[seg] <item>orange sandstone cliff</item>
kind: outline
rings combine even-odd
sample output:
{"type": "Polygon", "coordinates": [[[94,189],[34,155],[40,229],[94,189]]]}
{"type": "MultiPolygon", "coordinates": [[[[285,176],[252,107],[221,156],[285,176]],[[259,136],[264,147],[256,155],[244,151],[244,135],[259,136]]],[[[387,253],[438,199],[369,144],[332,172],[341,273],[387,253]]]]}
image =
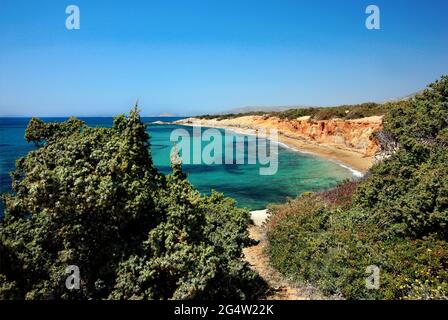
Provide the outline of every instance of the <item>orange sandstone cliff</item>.
{"type": "Polygon", "coordinates": [[[291,120],[267,116],[245,116],[236,118],[219,120],[215,119],[204,119],[190,118],[181,120],[177,123],[190,124],[199,124],[202,126],[228,128],[251,129],[277,129],[279,134],[289,138],[296,139],[315,144],[349,151],[358,153],[365,157],[372,157],[379,151],[380,146],[377,140],[373,137],[373,133],[382,128],[382,116],[376,116],[358,119],[346,120],[341,119],[321,120],[314,120],[309,117],[303,117],[291,120]]]}

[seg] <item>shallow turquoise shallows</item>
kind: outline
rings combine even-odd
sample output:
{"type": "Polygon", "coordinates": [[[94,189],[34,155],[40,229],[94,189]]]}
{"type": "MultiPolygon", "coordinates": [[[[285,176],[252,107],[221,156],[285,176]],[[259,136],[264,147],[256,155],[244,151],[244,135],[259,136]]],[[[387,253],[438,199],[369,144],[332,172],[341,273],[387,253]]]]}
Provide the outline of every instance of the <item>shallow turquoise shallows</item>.
{"type": "MultiPolygon", "coordinates": [[[[335,163],[307,154],[300,153],[281,146],[278,147],[278,169],[275,175],[260,175],[260,166],[267,167],[267,165],[253,164],[247,164],[248,151],[246,138],[244,148],[244,164],[222,164],[216,165],[196,164],[185,164],[184,169],[190,181],[201,193],[208,194],[213,189],[222,192],[227,196],[234,198],[239,206],[253,210],[265,208],[267,204],[283,202],[287,197],[294,197],[306,191],[317,191],[329,188],[341,181],[348,178],[353,178],[351,171],[335,163]]],[[[23,137],[29,118],[0,118],[0,192],[11,192],[9,173],[14,170],[15,160],[35,148],[32,144],[27,144],[23,137]]],[[[201,142],[200,137],[193,137],[193,128],[168,124],[170,125],[150,125],[148,129],[151,137],[151,151],[154,163],[161,172],[166,173],[170,172],[169,162],[171,149],[173,144],[170,140],[170,136],[173,130],[181,128],[187,131],[191,139],[191,144],[201,142]]],[[[80,118],[91,126],[109,127],[112,123],[112,118],[80,118]]],[[[230,150],[235,149],[235,144],[226,143],[222,138],[222,154],[216,155],[224,157],[230,150]]],[[[148,123],[159,120],[168,121],[175,119],[159,118],[142,118],[148,123]]],[[[43,118],[44,121],[61,121],[66,119],[60,118],[43,118]]],[[[202,142],[203,147],[210,142],[202,142]]],[[[259,143],[266,143],[260,139],[259,143]]],[[[224,133],[223,129],[218,131],[224,133]]]]}

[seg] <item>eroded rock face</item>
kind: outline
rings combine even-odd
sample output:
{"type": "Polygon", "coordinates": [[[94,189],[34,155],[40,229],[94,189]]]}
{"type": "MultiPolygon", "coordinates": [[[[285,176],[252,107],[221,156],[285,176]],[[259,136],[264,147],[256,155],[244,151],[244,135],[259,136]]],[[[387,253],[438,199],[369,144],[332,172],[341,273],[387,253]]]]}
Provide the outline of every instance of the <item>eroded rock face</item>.
{"type": "Polygon", "coordinates": [[[380,148],[378,141],[374,138],[373,133],[382,128],[382,117],[370,117],[361,119],[347,120],[338,119],[328,120],[322,120],[318,121],[309,119],[305,120],[300,119],[289,121],[278,120],[279,130],[287,130],[294,134],[316,142],[320,144],[328,144],[345,148],[365,154],[367,156],[373,156],[380,148]]]}
{"type": "Polygon", "coordinates": [[[209,120],[185,119],[181,122],[190,123],[199,123],[204,126],[231,127],[250,129],[277,129],[279,133],[289,137],[304,140],[323,145],[327,145],[360,153],[366,156],[374,156],[380,149],[380,145],[373,133],[382,129],[382,116],[376,116],[358,119],[348,120],[339,119],[325,120],[313,120],[309,117],[303,117],[292,120],[281,119],[276,117],[262,116],[245,116],[236,118],[220,120],[212,119],[209,120]]]}

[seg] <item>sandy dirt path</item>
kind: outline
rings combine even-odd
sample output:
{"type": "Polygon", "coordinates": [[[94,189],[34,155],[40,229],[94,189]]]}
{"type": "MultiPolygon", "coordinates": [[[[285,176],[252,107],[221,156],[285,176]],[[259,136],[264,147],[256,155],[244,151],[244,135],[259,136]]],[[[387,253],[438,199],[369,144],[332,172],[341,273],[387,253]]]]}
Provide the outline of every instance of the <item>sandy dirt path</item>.
{"type": "Polygon", "coordinates": [[[243,249],[244,258],[257,273],[267,282],[271,289],[271,291],[266,298],[268,300],[299,300],[322,299],[322,298],[313,287],[300,287],[293,284],[287,280],[277,271],[271,267],[268,255],[265,250],[268,245],[265,230],[263,223],[267,217],[266,210],[259,210],[251,212],[252,219],[255,223],[249,227],[250,237],[258,242],[258,244],[243,249]]]}

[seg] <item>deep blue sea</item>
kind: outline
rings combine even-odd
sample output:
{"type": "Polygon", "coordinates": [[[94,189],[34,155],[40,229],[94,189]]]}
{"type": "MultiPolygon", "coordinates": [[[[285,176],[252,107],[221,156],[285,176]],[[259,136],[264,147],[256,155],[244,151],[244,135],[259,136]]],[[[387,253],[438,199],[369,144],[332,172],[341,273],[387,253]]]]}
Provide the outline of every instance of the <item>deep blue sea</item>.
{"type": "MultiPolygon", "coordinates": [[[[208,194],[213,188],[237,200],[237,205],[253,210],[265,208],[266,204],[283,202],[287,197],[294,197],[306,191],[318,191],[332,187],[344,179],[353,177],[352,172],[336,163],[319,158],[312,155],[296,152],[280,145],[278,151],[279,166],[276,175],[259,175],[259,164],[197,165],[184,165],[184,169],[187,173],[190,181],[201,193],[208,194]]],[[[0,192],[11,192],[11,181],[8,173],[15,169],[15,160],[25,155],[36,147],[31,143],[27,143],[24,138],[24,134],[29,118],[14,118],[0,118],[0,192]]],[[[162,173],[170,173],[169,161],[172,144],[170,140],[170,133],[177,128],[182,128],[188,131],[194,139],[200,139],[192,135],[192,128],[169,124],[164,125],[149,125],[148,129],[151,139],[151,153],[155,164],[162,173]]],[[[102,117],[81,118],[90,126],[111,127],[113,118],[102,117]]],[[[169,122],[180,118],[169,118],[147,117],[142,120],[149,123],[159,120],[169,122]]],[[[41,118],[45,121],[63,121],[67,118],[41,118]]],[[[223,142],[223,153],[230,147],[223,142]]],[[[0,208],[0,216],[4,210],[0,208]]],[[[246,147],[246,157],[248,152],[246,147]]]]}

